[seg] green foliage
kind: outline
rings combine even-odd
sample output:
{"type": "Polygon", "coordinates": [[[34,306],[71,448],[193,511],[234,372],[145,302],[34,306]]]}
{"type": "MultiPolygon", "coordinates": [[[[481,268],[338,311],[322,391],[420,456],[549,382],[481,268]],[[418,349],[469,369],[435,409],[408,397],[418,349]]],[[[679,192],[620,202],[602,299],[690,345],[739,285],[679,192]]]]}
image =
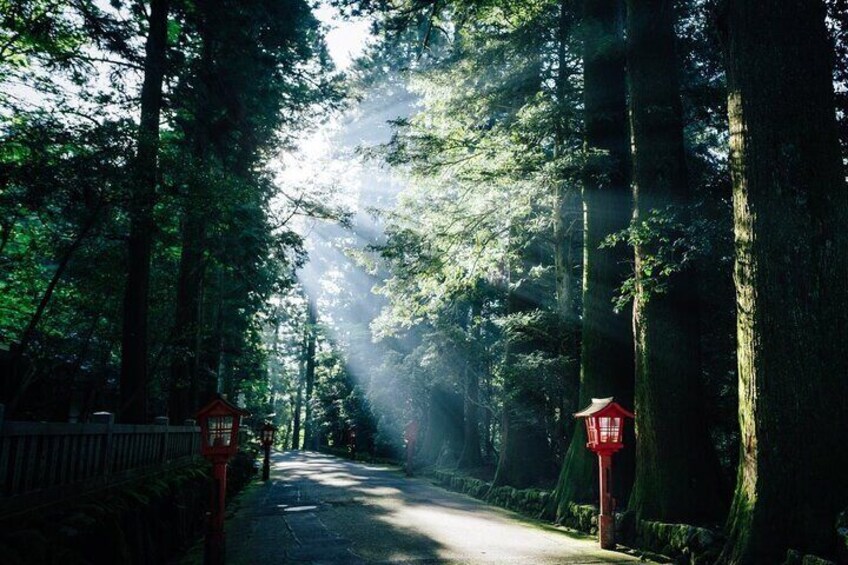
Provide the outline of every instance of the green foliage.
{"type": "Polygon", "coordinates": [[[667,206],[661,209],[651,210],[647,217],[634,220],[628,229],[608,236],[601,246],[606,248],[623,244],[647,250],[633,275],[624,281],[615,302],[616,310],[620,311],[636,298],[647,301],[653,296],[664,294],[668,289],[669,280],[675,275],[708,256],[712,253],[712,243],[715,239],[716,224],[690,210],[681,210],[673,206],[667,206]]]}
{"type": "MultiPolygon", "coordinates": [[[[5,382],[0,398],[21,418],[62,419],[105,409],[117,411],[115,374],[120,363],[120,313],[122,309],[132,165],[135,158],[137,98],[147,21],[143,3],[122,6],[91,2],[58,3],[30,0],[0,4],[0,181],[0,343],[11,350],[1,361],[16,377],[5,382]]],[[[316,109],[335,110],[343,100],[341,77],[332,71],[318,23],[306,2],[172,3],[159,157],[149,315],[151,413],[166,414],[171,360],[195,355],[185,343],[200,343],[199,371],[222,379],[226,391],[255,409],[267,402],[268,357],[263,340],[263,317],[269,297],[292,287],[294,270],[304,261],[303,241],[271,202],[278,189],[269,161],[301,131],[315,123],[316,109]],[[182,227],[189,212],[203,218],[204,233],[199,256],[204,268],[199,287],[191,292],[200,299],[200,325],[190,328],[191,336],[175,336],[180,260],[187,245],[182,227]],[[202,157],[197,149],[202,137],[206,146],[202,157]]]]}

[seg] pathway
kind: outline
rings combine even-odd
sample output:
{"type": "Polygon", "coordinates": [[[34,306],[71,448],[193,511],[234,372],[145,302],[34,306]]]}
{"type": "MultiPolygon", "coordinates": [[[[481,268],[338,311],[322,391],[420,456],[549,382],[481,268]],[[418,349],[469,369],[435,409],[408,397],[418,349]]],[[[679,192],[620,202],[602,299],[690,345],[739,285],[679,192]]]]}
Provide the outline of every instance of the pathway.
{"type": "Polygon", "coordinates": [[[255,565],[285,563],[324,564],[407,563],[424,564],[570,564],[635,563],[640,560],[624,554],[600,550],[594,540],[527,520],[511,512],[489,506],[475,499],[440,488],[423,479],[409,479],[393,468],[355,463],[322,454],[287,452],[272,455],[272,479],[266,484],[253,485],[234,502],[234,510],[227,523],[227,565],[255,565]]]}

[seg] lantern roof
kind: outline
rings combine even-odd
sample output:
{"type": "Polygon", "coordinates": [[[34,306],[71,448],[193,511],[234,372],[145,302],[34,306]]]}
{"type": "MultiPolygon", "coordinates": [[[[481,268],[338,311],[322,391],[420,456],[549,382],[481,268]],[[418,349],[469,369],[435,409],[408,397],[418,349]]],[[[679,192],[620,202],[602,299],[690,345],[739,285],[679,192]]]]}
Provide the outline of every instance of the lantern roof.
{"type": "Polygon", "coordinates": [[[237,416],[235,415],[247,416],[251,413],[227,401],[225,397],[219,394],[215,399],[199,410],[196,415],[196,419],[200,420],[203,416],[215,416],[228,415],[237,416]]]}
{"type": "Polygon", "coordinates": [[[574,416],[583,418],[588,417],[600,417],[613,416],[635,418],[634,414],[626,410],[622,406],[615,402],[613,397],[600,399],[596,398],[592,398],[589,406],[574,414],[574,416]]]}

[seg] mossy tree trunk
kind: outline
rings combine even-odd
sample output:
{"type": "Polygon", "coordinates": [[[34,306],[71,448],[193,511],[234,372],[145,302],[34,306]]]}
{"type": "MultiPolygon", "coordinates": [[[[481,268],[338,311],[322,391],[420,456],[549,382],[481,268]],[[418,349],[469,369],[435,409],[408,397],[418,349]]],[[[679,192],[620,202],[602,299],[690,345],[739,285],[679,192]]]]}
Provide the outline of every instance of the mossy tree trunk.
{"type": "MultiPolygon", "coordinates": [[[[588,157],[583,193],[584,222],[583,305],[579,405],[587,405],[592,397],[615,396],[617,401],[629,408],[633,399],[633,344],[628,311],[614,312],[613,301],[619,286],[628,276],[628,258],[625,249],[601,249],[600,245],[607,236],[625,229],[630,220],[629,161],[623,34],[623,8],[620,0],[584,0],[581,28],[584,44],[585,147],[588,157]]],[[[551,513],[562,519],[571,503],[596,502],[598,498],[597,457],[587,450],[584,426],[576,426],[567,452],[552,502],[551,513]]],[[[633,450],[630,446],[616,456],[613,489],[614,496],[623,501],[628,494],[633,474],[633,450]]],[[[630,434],[626,440],[631,447],[634,441],[630,434]]]]}
{"type": "Polygon", "coordinates": [[[737,323],[741,444],[738,480],[728,525],[729,537],[722,563],[781,563],[788,548],[827,556],[835,549],[835,516],[848,505],[848,450],[843,448],[848,431],[848,358],[845,354],[848,332],[848,202],[836,126],[831,72],[832,54],[824,23],[825,11],[822,1],[788,0],[770,3],[732,0],[726,4],[728,99],[736,254],[737,323]]]}
{"type": "MultiPolygon", "coordinates": [[[[660,253],[658,239],[652,238],[635,248],[636,294],[634,302],[634,325],[636,361],[635,404],[637,441],[635,479],[629,505],[641,518],[669,522],[711,522],[724,516],[726,500],[719,463],[711,443],[702,411],[699,307],[696,271],[691,265],[670,276],[664,293],[651,293],[640,267],[660,253]]],[[[633,168],[634,222],[643,222],[653,213],[674,213],[679,221],[688,222],[687,209],[691,201],[686,169],[681,104],[677,75],[674,0],[627,0],[628,67],[633,168]]],[[[674,226],[675,233],[663,234],[673,241],[685,236],[674,226]]]]}

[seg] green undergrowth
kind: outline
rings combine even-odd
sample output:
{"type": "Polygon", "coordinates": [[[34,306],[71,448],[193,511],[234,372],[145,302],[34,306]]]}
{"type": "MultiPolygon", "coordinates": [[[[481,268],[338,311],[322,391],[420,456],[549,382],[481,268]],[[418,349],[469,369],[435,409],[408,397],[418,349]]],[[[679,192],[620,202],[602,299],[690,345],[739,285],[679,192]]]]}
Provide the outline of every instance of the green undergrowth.
{"type": "Polygon", "coordinates": [[[96,492],[69,503],[57,504],[37,511],[21,514],[5,521],[0,539],[0,554],[5,565],[92,564],[146,564],[163,563],[196,535],[203,523],[203,514],[209,495],[209,474],[205,463],[199,463],[165,474],[152,476],[105,491],[96,492]]]}
{"type": "MultiPolygon", "coordinates": [[[[616,537],[623,545],[637,549],[636,553],[648,559],[671,562],[683,565],[708,565],[716,563],[726,540],[722,533],[713,529],[684,524],[673,524],[636,519],[632,512],[616,513],[616,537]]],[[[492,488],[491,482],[451,469],[431,467],[422,469],[420,473],[446,489],[465,494],[499,507],[536,519],[543,515],[552,493],[542,489],[517,489],[507,486],[492,488]]],[[[585,534],[597,535],[598,511],[596,506],[571,503],[558,524],[585,534]]],[[[373,457],[359,453],[355,457],[348,450],[322,447],[321,451],[332,455],[363,462],[399,465],[399,461],[373,457]]],[[[784,565],[834,565],[831,561],[790,551],[784,565]]],[[[846,556],[848,556],[848,511],[837,525],[846,556]]]]}
{"type": "Polygon", "coordinates": [[[491,504],[535,518],[539,516],[547,503],[551,495],[549,491],[538,489],[517,489],[507,486],[493,488],[490,482],[462,474],[456,471],[436,468],[429,468],[424,470],[424,474],[432,479],[438,484],[450,490],[463,493],[487,502],[491,504]]]}
{"type": "MultiPolygon", "coordinates": [[[[710,530],[687,525],[640,521],[637,526],[633,513],[617,514],[616,526],[618,539],[625,545],[636,548],[646,557],[694,565],[700,565],[714,562],[723,544],[723,537],[710,530]]],[[[466,494],[494,505],[508,509],[533,518],[541,517],[552,493],[548,491],[537,489],[515,489],[511,487],[492,488],[489,482],[463,474],[455,470],[430,468],[425,471],[426,475],[445,488],[466,494]]],[[[560,525],[587,534],[597,534],[598,510],[596,506],[571,504],[567,512],[559,521],[560,525]]]]}

